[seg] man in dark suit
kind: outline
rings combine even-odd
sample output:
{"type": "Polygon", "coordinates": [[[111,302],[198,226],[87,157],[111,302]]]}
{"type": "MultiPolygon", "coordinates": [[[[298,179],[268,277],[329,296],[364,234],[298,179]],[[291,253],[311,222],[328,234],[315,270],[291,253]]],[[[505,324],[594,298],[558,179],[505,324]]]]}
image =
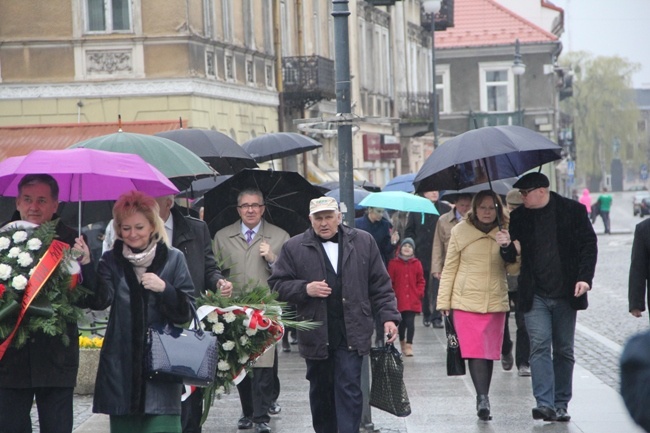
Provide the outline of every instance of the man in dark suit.
{"type": "MultiPolygon", "coordinates": [[[[3,433],[23,433],[32,431],[30,412],[34,399],[38,408],[40,431],[50,433],[71,433],[73,425],[73,393],[79,364],[78,333],[77,323],[68,323],[66,331],[69,342],[67,346],[62,343],[60,336],[52,336],[39,332],[33,333],[28,341],[20,349],[9,347],[0,362],[0,430],[3,433]]],[[[38,225],[57,219],[59,188],[55,179],[47,174],[30,174],[23,177],[19,184],[19,194],[16,200],[16,212],[11,221],[22,220],[38,225]]],[[[59,221],[55,229],[57,239],[69,245],[81,254],[84,250],[74,245],[79,234],[59,221]]],[[[92,266],[89,254],[80,256],[81,267],[92,266]]]]}
{"type": "MultiPolygon", "coordinates": [[[[190,274],[195,288],[195,297],[198,297],[207,290],[218,292],[223,296],[230,297],[232,293],[232,283],[226,280],[223,276],[215,261],[208,226],[204,221],[188,216],[184,216],[174,205],[174,198],[171,194],[156,199],[160,207],[160,217],[165,223],[165,228],[172,245],[184,253],[190,274]]],[[[203,410],[203,391],[197,388],[182,404],[181,420],[183,433],[201,433],[200,422],[203,410]]]]}
{"type": "Polygon", "coordinates": [[[646,302],[650,302],[650,292],[647,291],[648,282],[650,279],[650,219],[643,221],[636,226],[635,231],[632,249],[629,276],[629,286],[628,290],[629,304],[629,310],[632,315],[636,317],[642,317],[642,312],[646,310],[646,302]]]}

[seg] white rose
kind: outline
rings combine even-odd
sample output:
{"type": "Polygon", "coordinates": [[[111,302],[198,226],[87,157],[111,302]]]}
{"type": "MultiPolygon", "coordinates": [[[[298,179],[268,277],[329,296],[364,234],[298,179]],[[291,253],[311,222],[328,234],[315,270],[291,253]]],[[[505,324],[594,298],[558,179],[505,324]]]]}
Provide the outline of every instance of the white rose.
{"type": "Polygon", "coordinates": [[[27,232],[20,230],[22,231],[17,231],[12,235],[12,239],[13,239],[15,243],[21,243],[27,240],[27,232]]]}
{"type": "Polygon", "coordinates": [[[16,258],[22,250],[18,247],[13,247],[9,250],[8,257],[11,258],[16,258]]]}
{"type": "Polygon", "coordinates": [[[12,270],[11,266],[4,264],[0,264],[0,280],[6,281],[6,280],[11,276],[12,270]]]}
{"type": "Polygon", "coordinates": [[[27,243],[27,247],[29,250],[36,251],[40,249],[42,245],[42,243],[40,239],[36,238],[31,238],[27,243]]]}
{"type": "Polygon", "coordinates": [[[230,323],[236,320],[236,316],[235,314],[231,312],[226,312],[228,313],[224,314],[224,318],[225,322],[230,323]]]}
{"type": "Polygon", "coordinates": [[[208,322],[213,323],[217,323],[219,320],[219,313],[215,310],[208,314],[206,318],[207,318],[208,322]]]}
{"type": "Polygon", "coordinates": [[[244,335],[245,336],[241,336],[239,340],[241,345],[246,345],[248,343],[249,339],[248,337],[244,335]]]}
{"type": "Polygon", "coordinates": [[[220,360],[218,363],[218,370],[223,371],[228,371],[230,368],[230,366],[228,362],[224,360],[220,360]]]}
{"type": "Polygon", "coordinates": [[[223,395],[225,393],[225,389],[224,386],[219,386],[215,391],[216,395],[223,395]]]}
{"type": "Polygon", "coordinates": [[[25,267],[26,267],[33,263],[33,259],[29,253],[27,252],[22,252],[18,254],[18,262],[20,266],[25,267]]]}
{"type": "Polygon", "coordinates": [[[238,359],[239,364],[244,365],[246,365],[249,361],[249,357],[248,355],[244,355],[238,359]]]}
{"type": "Polygon", "coordinates": [[[28,282],[28,281],[24,276],[20,275],[19,275],[15,277],[14,277],[11,284],[16,290],[24,290],[28,282]]]}
{"type": "Polygon", "coordinates": [[[222,344],[222,348],[226,351],[230,351],[231,350],[235,347],[235,343],[233,341],[229,340],[222,344]]]}
{"type": "Polygon", "coordinates": [[[246,334],[249,336],[253,336],[257,333],[257,329],[251,328],[247,328],[246,330],[246,334]]]}
{"type": "Polygon", "coordinates": [[[11,244],[11,242],[9,239],[9,238],[2,236],[4,237],[0,237],[0,251],[7,249],[11,244]]]}
{"type": "Polygon", "coordinates": [[[212,331],[216,334],[219,335],[224,333],[225,327],[223,323],[219,322],[213,325],[212,331]]]}

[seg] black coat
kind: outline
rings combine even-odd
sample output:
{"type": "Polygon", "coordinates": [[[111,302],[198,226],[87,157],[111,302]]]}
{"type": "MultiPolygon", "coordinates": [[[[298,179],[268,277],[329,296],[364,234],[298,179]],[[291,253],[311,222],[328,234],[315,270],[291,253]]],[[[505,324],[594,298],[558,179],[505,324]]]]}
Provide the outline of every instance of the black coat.
{"type": "Polygon", "coordinates": [[[114,415],[141,414],[180,414],[181,406],[180,398],[182,385],[148,380],[144,371],[145,336],[149,325],[156,323],[185,323],[190,317],[188,296],[195,292],[183,253],[174,248],[169,248],[162,242],[158,243],[154,260],[147,270],[156,274],[167,284],[163,293],[156,293],[143,289],[137,278],[133,267],[122,254],[123,241],[116,240],[113,249],[104,253],[94,280],[98,300],[101,299],[103,308],[111,306],[110,314],[99,363],[94,395],[93,412],[114,415]]]}
{"type": "MultiPolygon", "coordinates": [[[[75,387],[79,363],[79,331],[76,323],[68,323],[66,333],[70,341],[68,347],[63,344],[60,336],[49,336],[40,332],[32,334],[27,344],[19,349],[10,346],[0,362],[0,388],[68,387],[75,387]]],[[[78,233],[74,230],[59,222],[56,228],[57,239],[73,247],[78,233]]],[[[82,308],[89,307],[88,300],[82,300],[76,305],[82,308]]],[[[91,263],[82,267],[83,272],[92,267],[91,263]]],[[[15,214],[13,220],[21,219],[19,215],[15,214]]],[[[55,214],[52,219],[59,218],[55,214]]]]}
{"type": "Polygon", "coordinates": [[[647,286],[650,279],[650,218],[636,225],[632,249],[629,276],[629,287],[628,291],[629,303],[629,311],[635,310],[646,311],[646,302],[650,303],[650,291],[647,291],[647,286]]]}
{"type": "MultiPolygon", "coordinates": [[[[551,200],[555,200],[556,222],[556,240],[560,258],[562,281],[562,290],[572,307],[577,310],[587,309],[588,304],[587,293],[579,297],[574,297],[575,285],[578,281],[585,281],[591,288],[597,260],[597,237],[590,222],[584,204],[563,197],[551,191],[551,200]]],[[[511,213],[509,231],[512,240],[519,240],[521,244],[521,268],[518,284],[519,301],[518,306],[520,310],[525,312],[531,309],[533,301],[535,284],[532,269],[537,249],[535,242],[535,223],[534,210],[520,206],[511,213]]]]}
{"type": "Polygon", "coordinates": [[[621,357],[620,369],[621,373],[621,384],[620,389],[621,395],[630,414],[634,421],[642,427],[646,432],[650,432],[650,412],[648,409],[650,406],[650,388],[647,383],[650,383],[650,331],[646,331],[632,336],[626,344],[621,357]]]}
{"type": "Polygon", "coordinates": [[[216,287],[217,281],[224,278],[221,273],[215,261],[209,230],[207,225],[204,221],[187,216],[182,215],[182,213],[173,206],[171,212],[173,220],[173,238],[171,241],[172,245],[183,253],[186,259],[188,268],[195,288],[194,296],[198,297],[207,290],[216,291],[216,287]]]}
{"type": "MultiPolygon", "coordinates": [[[[397,324],[401,317],[397,309],[397,305],[390,278],[383,263],[375,241],[369,233],[339,225],[339,240],[342,244],[342,289],[345,326],[349,350],[356,350],[361,356],[370,352],[371,336],[374,329],[373,310],[377,312],[380,322],[393,321],[397,324]]],[[[322,326],[309,331],[298,331],[299,348],[301,356],[307,359],[327,359],[328,352],[327,302],[325,298],[317,298],[307,295],[306,288],[308,282],[326,280],[325,256],[312,228],[290,239],[283,246],[280,254],[273,267],[272,274],[268,281],[270,287],[279,293],[278,300],[296,304],[298,320],[322,322],[322,326]]]]}
{"type": "MultiPolygon", "coordinates": [[[[416,212],[409,212],[408,219],[404,234],[404,238],[411,237],[415,242],[415,255],[422,263],[425,278],[428,278],[431,268],[433,242],[435,233],[436,224],[440,216],[432,214],[424,213],[424,224],[422,221],[422,213],[416,212]]],[[[442,215],[450,211],[451,207],[444,202],[438,200],[435,205],[440,215],[442,215]]]]}

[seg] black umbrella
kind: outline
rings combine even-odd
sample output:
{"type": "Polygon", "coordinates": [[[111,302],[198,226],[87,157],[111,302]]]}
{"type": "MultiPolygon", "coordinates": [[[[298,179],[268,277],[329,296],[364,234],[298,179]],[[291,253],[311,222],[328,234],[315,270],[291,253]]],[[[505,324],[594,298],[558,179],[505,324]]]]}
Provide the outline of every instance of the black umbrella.
{"type": "Polygon", "coordinates": [[[495,180],[518,176],[533,168],[561,158],[561,147],[540,134],[529,129],[517,126],[497,126],[495,127],[485,127],[466,132],[445,142],[430,155],[416,175],[414,183],[417,192],[436,190],[458,190],[470,186],[495,180]]]}
{"type": "Polygon", "coordinates": [[[301,134],[288,132],[270,133],[262,135],[245,142],[242,146],[257,162],[262,162],[284,157],[301,154],[307,151],[322,147],[321,143],[307,136],[301,134]]]}
{"type": "Polygon", "coordinates": [[[236,173],[246,168],[257,168],[258,166],[254,159],[238,144],[231,138],[224,134],[213,130],[195,129],[179,129],[155,134],[157,136],[163,137],[174,141],[182,145],[200,157],[211,165],[218,173],[223,175],[236,173]]]}
{"type": "Polygon", "coordinates": [[[246,169],[236,174],[208,192],[204,195],[203,204],[205,211],[205,220],[208,224],[212,237],[220,229],[238,220],[239,216],[237,209],[237,198],[240,192],[246,189],[253,188],[259,189],[264,196],[265,208],[264,218],[271,223],[282,228],[292,236],[305,231],[310,225],[308,216],[309,212],[309,204],[312,199],[321,197],[322,193],[299,174],[295,172],[255,170],[246,169]]]}
{"type": "MultiPolygon", "coordinates": [[[[370,182],[365,180],[363,181],[354,181],[354,188],[361,188],[371,192],[381,192],[381,187],[370,182]]],[[[329,181],[316,185],[326,189],[329,191],[340,188],[340,181],[329,181]]]]}
{"type": "Polygon", "coordinates": [[[441,192],[440,198],[446,200],[453,202],[457,199],[459,194],[475,194],[486,189],[491,189],[499,195],[502,196],[506,196],[509,191],[513,189],[513,185],[518,179],[515,177],[512,178],[491,181],[490,183],[485,183],[474,185],[458,190],[448,190],[441,192]]]}
{"type": "Polygon", "coordinates": [[[197,180],[191,183],[191,187],[185,190],[180,192],[176,197],[193,199],[198,198],[204,195],[205,193],[224,182],[226,180],[233,176],[231,175],[221,175],[219,176],[206,178],[197,180]]]}

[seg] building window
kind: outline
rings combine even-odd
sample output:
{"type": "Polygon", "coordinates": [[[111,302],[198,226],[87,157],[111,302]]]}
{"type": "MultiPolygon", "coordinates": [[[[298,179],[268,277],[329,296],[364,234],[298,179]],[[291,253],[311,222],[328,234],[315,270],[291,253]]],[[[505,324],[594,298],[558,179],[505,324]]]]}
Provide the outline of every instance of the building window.
{"type": "Polygon", "coordinates": [[[503,112],[514,111],[514,79],[511,69],[511,63],[494,63],[490,64],[479,64],[480,72],[481,99],[480,103],[481,111],[486,112],[503,112]]]}
{"type": "Polygon", "coordinates": [[[234,69],[234,65],[233,56],[231,55],[226,55],[225,58],[225,76],[227,80],[234,80],[235,76],[234,69]]]}
{"type": "Polygon", "coordinates": [[[436,65],[436,88],[439,113],[452,113],[450,91],[450,72],[449,65],[436,65]]]}
{"type": "Polygon", "coordinates": [[[268,65],[265,65],[265,77],[266,87],[270,89],[274,88],[274,80],[273,67],[274,66],[266,64],[268,65]]]}
{"type": "Polygon", "coordinates": [[[86,30],[89,32],[122,32],[131,30],[131,4],[130,0],[86,0],[86,30]]]}
{"type": "Polygon", "coordinates": [[[210,51],[206,51],[206,73],[208,77],[216,77],[216,73],[215,60],[214,53],[210,51]]]}
{"type": "Polygon", "coordinates": [[[254,64],[252,60],[247,60],[246,63],[246,79],[247,83],[254,83],[254,64]]]}

